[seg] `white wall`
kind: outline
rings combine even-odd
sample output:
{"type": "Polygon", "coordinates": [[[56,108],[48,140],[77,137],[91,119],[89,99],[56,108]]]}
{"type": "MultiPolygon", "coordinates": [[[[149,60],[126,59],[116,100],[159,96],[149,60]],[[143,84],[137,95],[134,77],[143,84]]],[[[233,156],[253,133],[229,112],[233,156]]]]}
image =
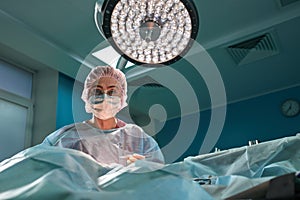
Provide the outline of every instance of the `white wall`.
{"type": "Polygon", "coordinates": [[[34,83],[34,95],[35,99],[34,106],[34,119],[33,128],[32,143],[33,145],[38,144],[43,141],[44,138],[51,132],[55,131],[56,125],[56,109],[57,103],[58,81],[58,72],[49,68],[45,68],[37,72],[34,83]]]}

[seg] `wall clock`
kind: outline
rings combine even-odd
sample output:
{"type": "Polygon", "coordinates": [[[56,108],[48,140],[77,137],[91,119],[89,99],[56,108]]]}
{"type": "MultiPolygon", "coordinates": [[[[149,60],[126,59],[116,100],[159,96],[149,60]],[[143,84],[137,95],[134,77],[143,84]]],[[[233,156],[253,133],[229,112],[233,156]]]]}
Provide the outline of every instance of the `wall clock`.
{"type": "Polygon", "coordinates": [[[284,116],[288,117],[292,117],[297,116],[300,112],[300,102],[295,99],[288,99],[284,101],[281,105],[281,111],[284,116]]]}

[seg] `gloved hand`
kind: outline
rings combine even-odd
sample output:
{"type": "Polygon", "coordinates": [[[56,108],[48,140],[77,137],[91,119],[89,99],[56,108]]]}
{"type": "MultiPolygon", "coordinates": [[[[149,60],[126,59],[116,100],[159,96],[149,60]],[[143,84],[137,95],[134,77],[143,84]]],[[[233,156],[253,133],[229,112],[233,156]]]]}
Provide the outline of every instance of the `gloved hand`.
{"type": "Polygon", "coordinates": [[[129,164],[133,163],[137,160],[140,160],[145,159],[145,156],[138,154],[135,154],[127,156],[127,164],[129,164]]]}

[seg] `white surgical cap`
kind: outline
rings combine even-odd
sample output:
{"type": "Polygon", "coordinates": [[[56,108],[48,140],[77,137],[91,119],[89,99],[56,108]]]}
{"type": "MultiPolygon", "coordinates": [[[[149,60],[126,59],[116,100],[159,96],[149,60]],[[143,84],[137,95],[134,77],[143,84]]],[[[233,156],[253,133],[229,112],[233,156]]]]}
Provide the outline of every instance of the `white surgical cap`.
{"type": "Polygon", "coordinates": [[[81,98],[85,103],[86,107],[85,105],[86,112],[91,113],[92,111],[88,101],[89,97],[90,89],[98,82],[100,78],[105,77],[110,77],[115,79],[118,83],[121,90],[121,109],[127,106],[126,99],[127,101],[127,85],[126,78],[123,72],[110,66],[98,66],[94,68],[93,68],[86,78],[84,85],[84,87],[81,98]]]}

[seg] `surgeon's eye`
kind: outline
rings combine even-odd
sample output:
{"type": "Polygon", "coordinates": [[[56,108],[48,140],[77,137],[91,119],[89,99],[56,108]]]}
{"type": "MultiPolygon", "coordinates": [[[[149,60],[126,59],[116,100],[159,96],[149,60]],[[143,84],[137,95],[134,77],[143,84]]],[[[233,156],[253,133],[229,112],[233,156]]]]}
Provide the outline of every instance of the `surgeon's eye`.
{"type": "Polygon", "coordinates": [[[119,96],[119,92],[117,90],[113,89],[108,91],[107,90],[107,95],[112,96],[119,96]]]}
{"type": "Polygon", "coordinates": [[[92,91],[92,94],[98,96],[105,94],[103,93],[105,92],[99,89],[96,89],[92,91]]]}

